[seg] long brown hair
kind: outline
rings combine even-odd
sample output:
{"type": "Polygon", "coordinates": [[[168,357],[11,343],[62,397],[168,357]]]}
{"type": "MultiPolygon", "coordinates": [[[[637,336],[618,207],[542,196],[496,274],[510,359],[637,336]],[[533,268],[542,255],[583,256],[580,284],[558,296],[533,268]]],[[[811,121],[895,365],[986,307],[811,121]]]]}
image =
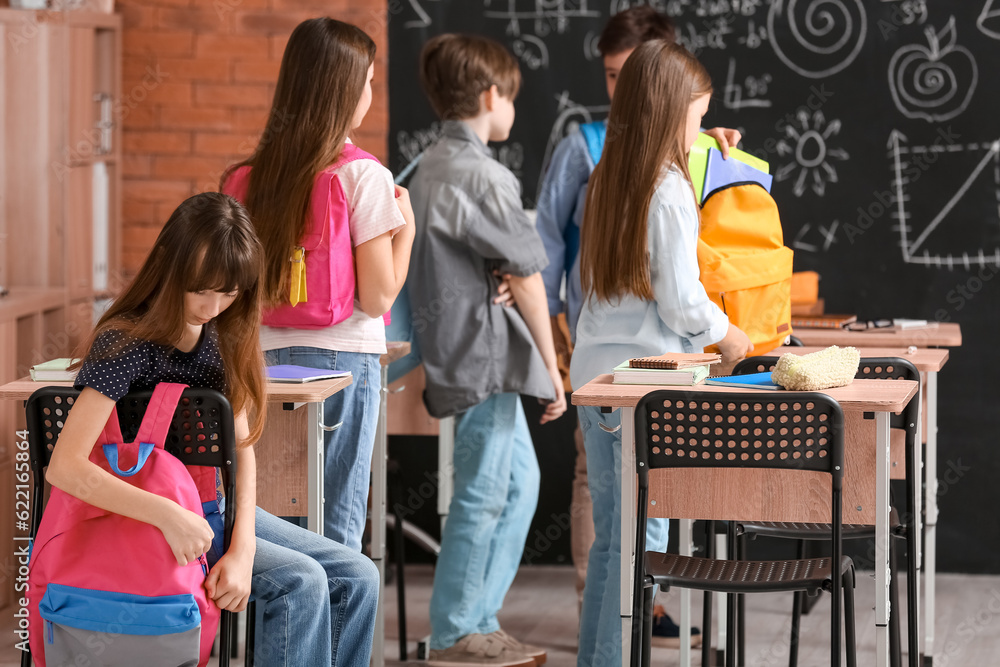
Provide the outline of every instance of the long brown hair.
{"type": "Polygon", "coordinates": [[[266,306],[275,306],[288,302],[291,252],[303,235],[315,176],[335,162],[340,156],[366,83],[368,69],[374,61],[375,44],[369,36],[356,26],[327,17],[305,20],[294,29],[284,51],[271,109],[264,132],[253,154],[245,161],[231,167],[223,176],[221,187],[235,168],[252,166],[245,203],[264,248],[263,298],[266,306]]]}
{"type": "Polygon", "coordinates": [[[605,301],[627,295],[653,300],[647,243],[647,219],[650,201],[666,167],[673,165],[690,181],[687,163],[687,148],[684,144],[687,114],[691,102],[712,90],[710,76],[697,59],[682,47],[662,40],[652,40],[641,45],[630,55],[621,71],[609,116],[606,144],[601,159],[589,181],[581,233],[581,279],[584,293],[605,301]]]}
{"type": "MultiPolygon", "coordinates": [[[[99,335],[112,329],[124,332],[123,347],[135,338],[173,347],[181,339],[185,326],[185,292],[210,290],[239,293],[232,304],[216,318],[220,351],[225,371],[228,398],[236,415],[245,410],[250,418],[250,438],[241,444],[250,445],[260,438],[266,413],[264,363],[259,341],[261,314],[260,278],[263,252],[246,211],[235,199],[224,194],[208,192],[195,195],[182,202],[166,222],[146,260],[136,276],[100,319],[93,333],[80,349],[82,358],[88,353],[99,335]]],[[[114,356],[125,348],[105,351],[105,356],[114,356]]]]}

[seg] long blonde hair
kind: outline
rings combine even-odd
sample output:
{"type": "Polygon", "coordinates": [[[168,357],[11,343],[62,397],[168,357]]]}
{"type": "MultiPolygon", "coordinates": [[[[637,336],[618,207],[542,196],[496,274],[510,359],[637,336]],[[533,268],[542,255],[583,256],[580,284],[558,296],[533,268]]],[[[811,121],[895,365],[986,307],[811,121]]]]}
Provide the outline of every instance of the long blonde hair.
{"type": "Polygon", "coordinates": [[[293,30],[283,55],[271,110],[263,135],[251,158],[226,170],[220,188],[235,168],[251,166],[245,204],[264,248],[263,294],[265,306],[272,307],[287,303],[290,277],[289,257],[303,236],[314,178],[337,161],[342,151],[367,79],[368,70],[374,61],[375,43],[366,33],[356,26],[330,18],[317,18],[304,21],[293,30]]]}
{"type": "Polygon", "coordinates": [[[637,47],[622,68],[611,107],[604,152],[589,182],[581,234],[580,271],[584,293],[605,301],[628,295],[653,300],[647,243],[647,219],[651,199],[660,181],[664,167],[676,166],[690,182],[685,141],[686,123],[690,102],[712,91],[710,77],[699,61],[682,47],[663,40],[652,40],[637,47]]]}

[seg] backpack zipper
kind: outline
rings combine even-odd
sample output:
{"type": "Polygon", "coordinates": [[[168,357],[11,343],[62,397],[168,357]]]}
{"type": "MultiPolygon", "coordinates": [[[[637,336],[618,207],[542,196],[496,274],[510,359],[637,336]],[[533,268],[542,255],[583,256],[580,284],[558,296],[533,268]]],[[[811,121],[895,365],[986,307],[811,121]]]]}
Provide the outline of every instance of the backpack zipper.
{"type": "Polygon", "coordinates": [[[724,292],[720,292],[720,298],[722,302],[722,309],[724,313],[728,315],[727,309],[725,303],[725,294],[724,292]]]}

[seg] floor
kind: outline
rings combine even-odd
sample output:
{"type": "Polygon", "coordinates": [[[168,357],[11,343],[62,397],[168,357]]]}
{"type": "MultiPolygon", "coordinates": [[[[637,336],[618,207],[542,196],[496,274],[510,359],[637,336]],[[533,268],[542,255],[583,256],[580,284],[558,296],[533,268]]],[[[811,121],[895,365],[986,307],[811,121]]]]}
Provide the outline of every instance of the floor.
{"type": "MultiPolygon", "coordinates": [[[[1000,576],[943,575],[938,576],[937,651],[933,667],[1000,667],[1000,576]]],[[[547,667],[569,667],[575,664],[577,633],[577,613],[572,571],[566,567],[522,567],[508,597],[500,619],[504,628],[522,640],[548,649],[547,667]]],[[[787,664],[788,611],[791,605],[791,594],[754,595],[748,598],[747,667],[769,667],[787,664]]],[[[427,611],[433,574],[432,566],[411,566],[406,569],[408,644],[410,663],[421,664],[414,659],[417,639],[429,634],[427,611]]],[[[803,618],[803,636],[799,662],[800,667],[829,665],[828,625],[829,601],[825,596],[810,614],[803,618]]],[[[860,572],[857,593],[858,636],[858,664],[862,667],[874,665],[873,597],[872,572],[860,572]]],[[[392,585],[386,589],[386,666],[408,664],[399,660],[396,589],[392,585]]],[[[678,665],[678,650],[654,649],[651,663],[658,667],[678,665]]],[[[19,654],[5,638],[7,647],[0,656],[0,667],[19,666],[19,654]]],[[[11,638],[14,625],[13,610],[7,610],[0,619],[0,636],[11,638]]],[[[676,617],[679,595],[675,591],[662,600],[676,617]]],[[[700,596],[694,595],[695,612],[700,619],[700,596]]]]}

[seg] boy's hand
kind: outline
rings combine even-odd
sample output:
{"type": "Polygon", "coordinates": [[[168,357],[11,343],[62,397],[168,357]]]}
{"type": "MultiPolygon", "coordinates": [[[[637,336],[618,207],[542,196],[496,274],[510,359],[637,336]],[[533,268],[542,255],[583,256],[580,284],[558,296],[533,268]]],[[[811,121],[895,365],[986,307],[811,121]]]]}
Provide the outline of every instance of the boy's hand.
{"type": "MultiPolygon", "coordinates": [[[[400,186],[395,186],[396,203],[403,217],[407,224],[407,227],[411,227],[411,234],[414,221],[414,216],[410,199],[407,189],[400,186]]],[[[401,232],[406,228],[403,228],[397,231],[401,232]]]]}
{"type": "Polygon", "coordinates": [[[741,134],[738,130],[723,128],[713,128],[703,132],[717,141],[720,147],[720,150],[724,159],[728,159],[730,147],[735,148],[742,138],[741,134]]]}
{"type": "Polygon", "coordinates": [[[209,598],[213,600],[220,609],[236,612],[242,611],[246,608],[251,590],[251,585],[253,558],[242,557],[235,554],[226,552],[210,571],[204,585],[209,598]]]}
{"type": "Polygon", "coordinates": [[[547,406],[540,420],[540,424],[544,424],[557,419],[566,411],[567,407],[566,399],[562,379],[558,369],[550,369],[549,371],[556,397],[555,400],[547,403],[540,401],[547,406]]]}
{"type": "Polygon", "coordinates": [[[508,307],[515,305],[516,301],[513,293],[510,288],[510,274],[501,274],[498,269],[493,271],[494,275],[501,279],[500,280],[497,291],[499,295],[493,299],[493,304],[508,307]]]}
{"type": "Polygon", "coordinates": [[[731,324],[730,325],[726,336],[717,344],[722,355],[722,364],[734,364],[744,358],[753,350],[753,346],[749,338],[743,331],[731,324]]]}
{"type": "Polygon", "coordinates": [[[182,507],[173,501],[165,499],[164,516],[156,524],[161,531],[179,565],[183,566],[197,559],[210,549],[214,534],[208,522],[201,516],[182,507]]]}

